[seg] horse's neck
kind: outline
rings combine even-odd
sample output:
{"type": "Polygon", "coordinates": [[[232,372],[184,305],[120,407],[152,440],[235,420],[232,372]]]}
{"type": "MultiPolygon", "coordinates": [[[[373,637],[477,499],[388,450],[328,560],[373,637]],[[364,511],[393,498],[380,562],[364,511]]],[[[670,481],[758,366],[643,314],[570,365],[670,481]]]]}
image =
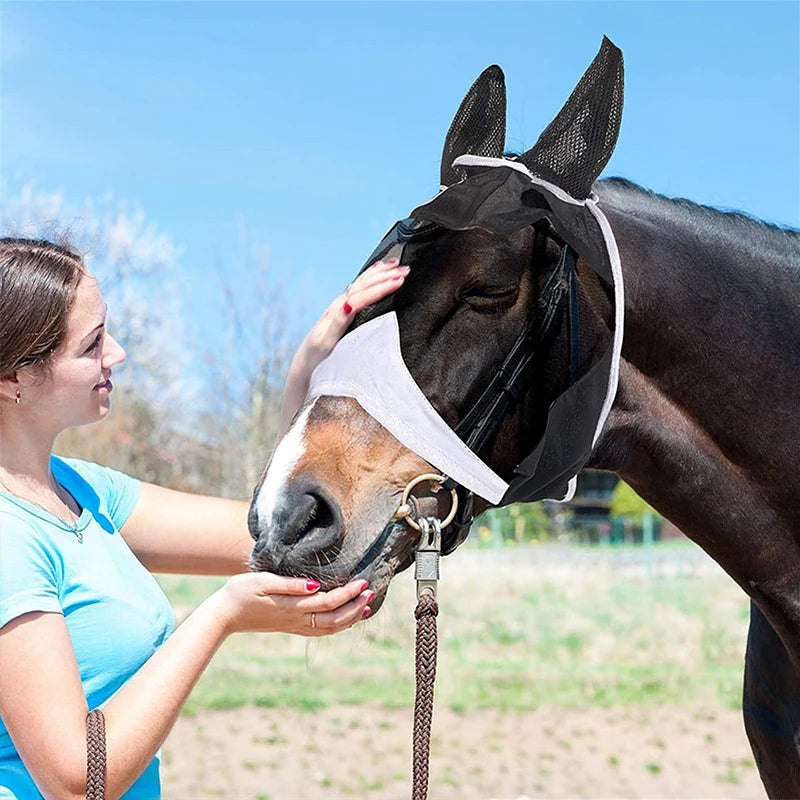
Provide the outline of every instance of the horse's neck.
{"type": "MultiPolygon", "coordinates": [[[[767,611],[777,605],[785,609],[770,616],[786,632],[786,596],[795,596],[800,577],[800,548],[796,478],[792,465],[798,451],[798,312],[781,285],[777,297],[764,279],[765,269],[751,261],[738,265],[729,261],[735,249],[717,236],[712,245],[694,230],[659,229],[654,220],[613,206],[606,210],[617,240],[626,284],[626,321],[618,396],[590,465],[615,471],[651,504],[709,552],[767,611]]],[[[800,626],[800,600],[794,610],[800,626]]]]}
{"type": "MultiPolygon", "coordinates": [[[[647,403],[670,404],[674,413],[682,413],[712,443],[722,457],[757,479],[768,494],[772,486],[779,494],[797,457],[800,434],[797,399],[800,388],[800,239],[786,237],[783,255],[777,247],[764,253],[739,247],[722,225],[717,231],[705,223],[692,225],[688,214],[681,229],[679,216],[658,229],[657,218],[612,206],[607,212],[616,236],[622,264],[626,294],[625,327],[622,355],[628,367],[620,389],[620,398],[647,390],[647,403]]],[[[768,241],[769,229],[759,230],[755,223],[748,223],[768,241]]],[[[670,202],[658,197],[655,202],[663,204],[670,202]]]]}
{"type": "MultiPolygon", "coordinates": [[[[744,462],[771,484],[797,455],[788,445],[785,434],[796,420],[795,394],[800,386],[800,242],[777,231],[773,237],[793,246],[794,266],[788,252],[780,253],[777,246],[760,250],[747,239],[748,227],[743,225],[738,237],[723,224],[713,228],[713,217],[694,223],[687,210],[659,228],[658,218],[614,209],[610,213],[620,251],[627,296],[623,357],[650,379],[659,391],[690,414],[734,463],[744,462]],[[753,435],[753,421],[759,419],[759,435],[753,435]]],[[[769,229],[750,222],[749,229],[769,242],[769,229]]],[[[654,197],[654,202],[666,206],[670,201],[654,197]]]]}

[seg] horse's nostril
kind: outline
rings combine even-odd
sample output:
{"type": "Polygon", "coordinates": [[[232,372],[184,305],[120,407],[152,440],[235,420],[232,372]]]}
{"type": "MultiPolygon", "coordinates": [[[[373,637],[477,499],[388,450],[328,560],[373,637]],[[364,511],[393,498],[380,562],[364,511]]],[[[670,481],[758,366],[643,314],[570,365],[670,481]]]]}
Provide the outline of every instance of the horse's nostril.
{"type": "Polygon", "coordinates": [[[307,492],[300,495],[289,515],[284,535],[284,540],[287,545],[292,545],[304,537],[312,530],[329,528],[335,521],[334,514],[328,502],[322,497],[314,493],[307,492]]]}

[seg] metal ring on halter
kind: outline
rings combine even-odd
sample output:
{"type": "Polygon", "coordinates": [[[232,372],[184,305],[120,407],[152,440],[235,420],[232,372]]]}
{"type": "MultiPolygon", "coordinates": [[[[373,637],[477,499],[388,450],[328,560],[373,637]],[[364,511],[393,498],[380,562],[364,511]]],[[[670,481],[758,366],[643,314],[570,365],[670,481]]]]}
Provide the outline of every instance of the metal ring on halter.
{"type": "MultiPolygon", "coordinates": [[[[441,484],[446,480],[445,476],[432,473],[426,473],[418,476],[408,483],[403,492],[401,504],[395,513],[392,519],[404,519],[412,528],[418,532],[422,530],[417,521],[412,518],[412,509],[408,502],[411,491],[418,483],[425,481],[435,481],[441,484]]],[[[441,528],[445,528],[454,519],[458,505],[458,499],[456,489],[450,490],[452,505],[449,513],[441,522],[441,528]]]]}

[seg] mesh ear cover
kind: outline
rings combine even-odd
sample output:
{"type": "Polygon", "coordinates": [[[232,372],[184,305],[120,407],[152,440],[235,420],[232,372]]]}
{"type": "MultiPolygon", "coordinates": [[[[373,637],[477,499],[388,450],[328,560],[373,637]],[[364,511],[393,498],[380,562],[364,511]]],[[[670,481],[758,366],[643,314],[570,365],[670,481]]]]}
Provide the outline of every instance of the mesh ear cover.
{"type": "Polygon", "coordinates": [[[518,159],[535,175],[566,190],[575,199],[585,199],[590,195],[592,185],[607,163],[615,147],[620,127],[623,103],[623,54],[608,38],[604,37],[600,50],[559,113],[538,139],[535,145],[518,159]]]}
{"type": "Polygon", "coordinates": [[[463,176],[460,171],[452,167],[452,161],[460,155],[469,154],[494,157],[502,157],[505,144],[506,108],[506,93],[504,75],[500,67],[493,65],[483,71],[470,88],[456,113],[445,140],[442,158],[440,176],[442,186],[449,186],[459,181],[463,176]]]}

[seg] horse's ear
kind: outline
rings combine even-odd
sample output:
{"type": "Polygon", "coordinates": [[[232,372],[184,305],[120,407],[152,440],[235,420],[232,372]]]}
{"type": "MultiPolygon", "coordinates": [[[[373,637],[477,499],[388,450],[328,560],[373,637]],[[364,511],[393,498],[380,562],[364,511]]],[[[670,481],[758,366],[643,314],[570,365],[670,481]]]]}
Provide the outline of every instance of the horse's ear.
{"type": "Polygon", "coordinates": [[[452,161],[460,155],[469,154],[502,158],[505,142],[506,108],[506,93],[504,75],[499,66],[493,65],[483,71],[470,88],[460,106],[451,125],[445,140],[441,165],[441,184],[448,187],[462,178],[452,166],[452,161]]]}
{"type": "Polygon", "coordinates": [[[607,163],[615,147],[621,121],[623,101],[623,53],[605,36],[600,50],[563,107],[532,148],[517,159],[534,174],[560,187],[578,200],[588,197],[593,183],[607,163]]]}

